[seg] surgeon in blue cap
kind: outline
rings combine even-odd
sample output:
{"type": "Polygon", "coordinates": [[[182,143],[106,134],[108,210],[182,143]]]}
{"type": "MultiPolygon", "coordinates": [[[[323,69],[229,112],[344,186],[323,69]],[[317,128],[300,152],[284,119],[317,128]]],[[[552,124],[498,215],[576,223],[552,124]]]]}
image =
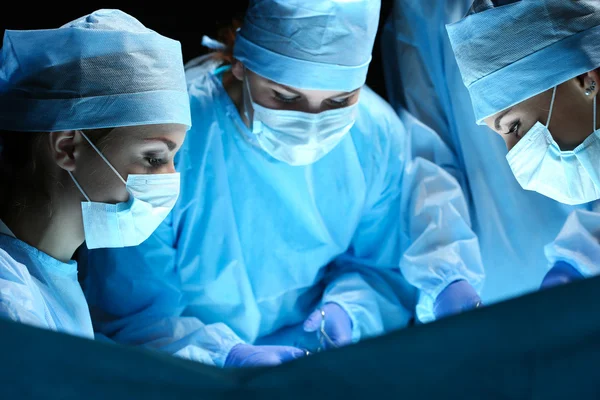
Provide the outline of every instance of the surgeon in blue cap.
{"type": "Polygon", "coordinates": [[[173,157],[183,141],[191,120],[180,44],[145,27],[136,19],[118,10],[99,10],[56,29],[18,31],[6,30],[0,54],[0,296],[0,317],[43,328],[88,338],[94,337],[89,309],[78,281],[78,264],[71,258],[85,240],[88,248],[135,246],[147,239],[170,212],[178,197],[181,176],[174,170],[173,157]]]}
{"type": "Polygon", "coordinates": [[[379,96],[364,86],[379,18],[380,2],[373,0],[251,0],[243,26],[238,31],[231,65],[221,65],[209,56],[188,72],[193,125],[176,164],[182,176],[182,195],[167,221],[143,245],[129,249],[95,250],[88,253],[89,276],[85,284],[97,329],[119,342],[146,346],[219,366],[238,367],[280,364],[315,350],[337,347],[408,325],[415,312],[422,322],[479,306],[483,275],[478,242],[471,229],[464,196],[456,180],[433,162],[445,162],[431,145],[432,132],[407,113],[400,118],[379,96]]]}
{"type": "Polygon", "coordinates": [[[543,248],[556,237],[570,214],[576,209],[591,210],[591,204],[569,205],[560,203],[536,192],[523,190],[515,178],[506,160],[507,149],[503,138],[485,126],[477,124],[468,90],[464,85],[448,36],[446,25],[461,20],[473,5],[473,0],[395,0],[392,15],[384,31],[382,49],[384,57],[385,80],[391,105],[400,110],[404,107],[437,132],[455,155],[459,170],[464,176],[464,190],[469,200],[474,230],[479,239],[486,276],[486,282],[481,295],[484,303],[490,304],[538,290],[550,267],[543,248]]]}
{"type": "MultiPolygon", "coordinates": [[[[534,191],[567,205],[581,205],[600,199],[600,130],[598,124],[597,100],[600,78],[600,2],[593,0],[476,0],[465,18],[448,26],[449,37],[465,84],[470,94],[477,122],[488,126],[502,136],[509,150],[507,160],[517,181],[526,190],[534,191]]],[[[597,273],[598,259],[590,259],[591,254],[596,254],[598,224],[596,213],[588,211],[574,211],[555,242],[547,246],[545,251],[552,268],[543,281],[543,287],[567,282],[597,273]]],[[[589,205],[593,210],[598,205],[589,205]]]]}

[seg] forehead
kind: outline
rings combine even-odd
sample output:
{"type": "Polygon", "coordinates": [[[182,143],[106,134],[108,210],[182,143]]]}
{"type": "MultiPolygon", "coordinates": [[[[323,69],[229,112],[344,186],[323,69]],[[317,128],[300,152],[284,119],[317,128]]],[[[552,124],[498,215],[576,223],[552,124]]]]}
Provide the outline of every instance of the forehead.
{"type": "Polygon", "coordinates": [[[303,95],[307,97],[322,97],[327,98],[334,97],[338,97],[351,94],[356,92],[359,88],[352,92],[339,91],[325,90],[319,90],[305,89],[293,87],[278,83],[253,72],[249,71],[253,79],[260,84],[276,88],[279,90],[285,91],[291,93],[295,93],[303,95]]]}
{"type": "Polygon", "coordinates": [[[185,125],[175,124],[157,124],[153,125],[147,125],[124,127],[120,127],[113,130],[112,134],[121,136],[124,138],[141,139],[158,136],[170,136],[179,135],[185,133],[187,129],[185,125]]]}
{"type": "Polygon", "coordinates": [[[496,122],[505,122],[507,117],[517,117],[525,118],[529,117],[538,118],[541,114],[549,112],[553,89],[539,94],[523,101],[513,106],[499,112],[483,120],[486,124],[494,129],[497,129],[496,122]]]}

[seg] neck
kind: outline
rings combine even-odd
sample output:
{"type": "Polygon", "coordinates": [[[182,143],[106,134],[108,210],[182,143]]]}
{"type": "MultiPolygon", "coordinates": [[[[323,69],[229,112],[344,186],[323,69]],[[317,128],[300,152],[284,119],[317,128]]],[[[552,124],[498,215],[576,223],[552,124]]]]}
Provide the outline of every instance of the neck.
{"type": "Polygon", "coordinates": [[[3,220],[18,239],[30,245],[56,259],[63,262],[69,262],[76,250],[84,242],[84,234],[79,203],[67,205],[56,200],[51,206],[31,207],[21,210],[11,210],[3,215],[3,220]]]}

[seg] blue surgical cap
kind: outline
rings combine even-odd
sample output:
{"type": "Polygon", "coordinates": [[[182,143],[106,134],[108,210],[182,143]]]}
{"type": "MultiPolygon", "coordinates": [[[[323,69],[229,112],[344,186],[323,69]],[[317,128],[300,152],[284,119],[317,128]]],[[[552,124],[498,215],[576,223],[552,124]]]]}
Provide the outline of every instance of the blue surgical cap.
{"type": "Polygon", "coordinates": [[[476,0],[468,15],[460,21],[447,27],[451,43],[466,86],[470,93],[478,124],[482,123],[484,119],[554,87],[579,75],[600,67],[600,0],[476,0]]]}
{"type": "Polygon", "coordinates": [[[379,21],[380,0],[251,0],[244,22],[237,35],[234,50],[234,57],[242,62],[250,70],[273,81],[292,87],[311,90],[323,90],[352,91],[364,85],[379,21]]]}
{"type": "Polygon", "coordinates": [[[107,128],[140,125],[174,123],[192,126],[180,44],[144,27],[138,20],[118,10],[100,10],[56,29],[19,31],[6,30],[0,56],[0,130],[39,132],[107,128]]]}

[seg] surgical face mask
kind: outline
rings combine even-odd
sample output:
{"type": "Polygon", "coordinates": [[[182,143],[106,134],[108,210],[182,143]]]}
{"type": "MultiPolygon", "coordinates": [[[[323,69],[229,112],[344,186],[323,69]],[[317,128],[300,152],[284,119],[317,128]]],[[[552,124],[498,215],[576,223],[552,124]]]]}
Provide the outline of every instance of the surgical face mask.
{"type": "Polygon", "coordinates": [[[70,171],[69,173],[76,186],[87,201],[82,203],[82,213],[86,244],[89,249],[104,248],[115,248],[139,245],[149,237],[166,217],[172,209],[179,195],[180,183],[180,173],[162,174],[149,174],[137,175],[129,174],[126,182],[100,151],[82,131],[83,136],[104,161],[124,184],[129,194],[129,201],[121,203],[112,204],[92,202],[70,171]]]}
{"type": "Polygon", "coordinates": [[[553,138],[548,128],[551,118],[556,95],[556,87],[553,93],[547,125],[536,123],[508,154],[507,159],[512,170],[517,180],[524,189],[535,191],[562,203],[570,205],[576,205],[591,202],[600,198],[600,130],[596,130],[596,97],[593,103],[594,122],[593,133],[580,145],[572,151],[562,151],[553,138]]]}
{"type": "Polygon", "coordinates": [[[297,111],[269,109],[262,106],[253,101],[247,79],[244,79],[245,85],[245,93],[244,104],[246,117],[250,123],[250,128],[261,148],[274,158],[293,166],[309,165],[316,162],[335,148],[354,125],[357,104],[314,114],[297,111]],[[248,103],[252,104],[253,114],[251,119],[248,109],[248,103]]]}

